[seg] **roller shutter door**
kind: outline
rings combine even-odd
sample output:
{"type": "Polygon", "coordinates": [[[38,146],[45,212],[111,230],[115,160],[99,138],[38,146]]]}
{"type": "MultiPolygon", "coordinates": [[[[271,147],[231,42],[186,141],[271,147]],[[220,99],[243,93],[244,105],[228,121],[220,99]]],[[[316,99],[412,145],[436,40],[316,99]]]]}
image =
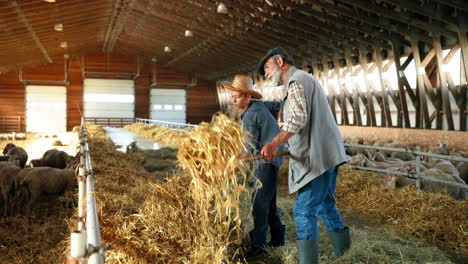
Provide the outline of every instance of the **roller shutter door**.
{"type": "Polygon", "coordinates": [[[134,80],[93,79],[84,79],[84,117],[102,117],[125,118],[133,118],[135,106],[134,84],[134,80]]]}
{"type": "Polygon", "coordinates": [[[62,86],[53,86],[29,85],[26,88],[26,132],[66,132],[66,101],[67,103],[66,87],[62,86]]]}
{"type": "Polygon", "coordinates": [[[151,100],[150,98],[151,105],[151,119],[156,120],[160,120],[179,123],[186,123],[186,91],[183,89],[151,89],[151,100]]]}

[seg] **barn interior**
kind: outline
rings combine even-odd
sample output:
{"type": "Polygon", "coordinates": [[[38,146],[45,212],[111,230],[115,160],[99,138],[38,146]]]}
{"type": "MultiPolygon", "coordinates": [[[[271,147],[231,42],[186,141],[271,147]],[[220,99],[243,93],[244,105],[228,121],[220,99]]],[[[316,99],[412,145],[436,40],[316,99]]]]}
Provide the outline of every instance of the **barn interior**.
{"type": "Polygon", "coordinates": [[[249,197],[252,191],[246,184],[253,169],[241,169],[243,160],[233,161],[225,155],[240,155],[242,148],[219,138],[241,142],[240,112],[232,105],[230,92],[222,84],[240,73],[253,79],[255,90],[263,95],[262,101],[284,102],[283,87],[273,83],[257,72],[257,65],[270,48],[281,46],[293,57],[296,67],[308,73],[320,83],[344,142],[350,162],[340,172],[336,194],[337,204],[354,237],[350,251],[341,258],[334,258],[331,242],[324,236],[320,243],[320,263],[467,263],[468,259],[468,167],[468,39],[468,4],[462,0],[287,0],[189,0],[171,1],[149,0],[6,0],[0,3],[0,149],[12,144],[25,150],[28,156],[23,167],[43,167],[47,150],[67,159],[85,164],[76,168],[77,182],[85,184],[86,176],[94,178],[95,190],[85,197],[94,197],[99,242],[77,258],[72,251],[73,232],[86,230],[86,208],[80,212],[82,198],[77,190],[53,195],[40,195],[28,213],[24,208],[9,209],[7,199],[29,199],[19,195],[21,184],[8,181],[7,170],[0,166],[1,209],[0,224],[0,263],[181,263],[297,263],[295,224],[292,214],[295,195],[288,194],[288,161],[281,167],[278,186],[278,206],[287,228],[286,245],[268,250],[266,255],[248,261],[241,258],[249,243],[248,233],[253,224],[249,197]],[[430,153],[443,156],[448,174],[439,174],[450,184],[443,188],[419,186],[420,169],[402,172],[380,163],[396,157],[398,151],[412,157],[402,160],[429,169],[430,153]],[[212,192],[215,188],[229,190],[230,195],[212,192]],[[203,166],[192,164],[201,157],[207,161],[203,166]],[[206,175],[224,177],[222,182],[206,175]],[[402,181],[408,174],[411,184],[402,181]],[[384,154],[378,161],[376,152],[384,154]]]}

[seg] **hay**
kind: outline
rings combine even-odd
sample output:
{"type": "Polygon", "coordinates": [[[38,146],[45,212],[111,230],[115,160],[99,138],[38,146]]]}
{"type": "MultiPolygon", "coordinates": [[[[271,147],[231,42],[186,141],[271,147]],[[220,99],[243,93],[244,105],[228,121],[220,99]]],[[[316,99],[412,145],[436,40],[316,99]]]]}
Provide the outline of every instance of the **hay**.
{"type": "Polygon", "coordinates": [[[380,222],[393,225],[399,233],[412,236],[434,244],[440,247],[453,249],[468,256],[468,233],[468,200],[458,201],[444,194],[417,192],[413,186],[409,186],[399,189],[384,190],[381,186],[382,180],[375,173],[365,172],[343,167],[340,171],[336,194],[337,205],[341,208],[351,209],[355,212],[368,214],[377,218],[380,222]]]}
{"type": "Polygon", "coordinates": [[[188,136],[187,133],[180,131],[172,130],[166,127],[151,125],[146,125],[142,123],[136,123],[129,125],[125,126],[124,128],[134,133],[156,142],[161,142],[173,146],[177,146],[181,143],[184,138],[188,136]]]}
{"type": "Polygon", "coordinates": [[[100,209],[100,218],[103,242],[116,247],[107,254],[107,263],[233,263],[240,248],[242,234],[239,205],[246,191],[244,184],[247,172],[238,170],[244,163],[239,157],[246,151],[242,127],[223,116],[219,116],[210,124],[204,124],[190,132],[179,148],[178,160],[180,165],[185,171],[185,175],[175,175],[162,184],[150,174],[146,172],[140,167],[142,156],[136,153],[125,154],[117,152],[101,128],[89,125],[90,143],[96,177],[96,193],[100,209]]]}

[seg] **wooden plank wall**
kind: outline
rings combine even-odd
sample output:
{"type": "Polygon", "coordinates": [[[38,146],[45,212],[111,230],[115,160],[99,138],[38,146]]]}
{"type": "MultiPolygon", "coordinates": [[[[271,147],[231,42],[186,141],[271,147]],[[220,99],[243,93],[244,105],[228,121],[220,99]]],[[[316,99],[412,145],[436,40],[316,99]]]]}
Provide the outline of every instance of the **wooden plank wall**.
{"type": "MultiPolygon", "coordinates": [[[[66,67],[68,76],[67,95],[67,130],[71,130],[75,126],[80,124],[83,107],[83,70],[87,78],[130,79],[137,75],[135,82],[135,117],[148,118],[150,110],[150,92],[151,86],[153,80],[152,71],[152,62],[134,57],[129,57],[117,54],[100,53],[86,56],[73,56],[68,59],[66,67]],[[127,76],[113,76],[113,74],[130,74],[127,76]],[[99,73],[101,76],[93,76],[87,73],[99,73]]],[[[216,86],[214,82],[199,80],[197,85],[187,88],[187,122],[197,124],[203,121],[210,121],[213,114],[219,110],[216,92],[216,86]]],[[[22,130],[25,130],[25,83],[20,82],[18,72],[0,73],[0,116],[22,116],[22,130]]],[[[57,82],[65,80],[65,60],[60,60],[50,64],[32,68],[23,68],[23,80],[36,80],[30,85],[64,85],[57,82]]],[[[156,79],[158,83],[191,84],[191,76],[163,68],[158,65],[156,69],[156,79]]],[[[182,88],[174,86],[170,88],[182,88]]]]}
{"type": "Polygon", "coordinates": [[[0,74],[0,116],[21,116],[22,118],[21,127],[23,131],[25,128],[25,118],[24,120],[25,112],[25,100],[24,85],[19,81],[17,72],[9,72],[7,73],[0,74]]]}

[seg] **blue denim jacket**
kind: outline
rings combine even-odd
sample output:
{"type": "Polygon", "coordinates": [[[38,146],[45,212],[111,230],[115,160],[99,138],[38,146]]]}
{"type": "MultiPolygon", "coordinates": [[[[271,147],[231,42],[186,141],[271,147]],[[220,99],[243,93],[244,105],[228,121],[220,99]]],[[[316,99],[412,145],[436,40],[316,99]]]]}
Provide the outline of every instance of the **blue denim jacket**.
{"type": "MultiPolygon", "coordinates": [[[[272,112],[280,112],[281,104],[277,102],[264,102],[256,100],[252,100],[247,108],[241,116],[242,122],[245,130],[247,130],[251,135],[250,141],[253,147],[248,147],[252,154],[259,154],[264,145],[270,142],[280,131],[278,124],[273,115],[272,112]]],[[[259,164],[266,163],[271,163],[278,167],[282,165],[284,161],[284,157],[277,157],[269,162],[265,162],[262,158],[259,162],[259,164]]],[[[282,145],[278,151],[284,151],[284,146],[282,145]]]]}

